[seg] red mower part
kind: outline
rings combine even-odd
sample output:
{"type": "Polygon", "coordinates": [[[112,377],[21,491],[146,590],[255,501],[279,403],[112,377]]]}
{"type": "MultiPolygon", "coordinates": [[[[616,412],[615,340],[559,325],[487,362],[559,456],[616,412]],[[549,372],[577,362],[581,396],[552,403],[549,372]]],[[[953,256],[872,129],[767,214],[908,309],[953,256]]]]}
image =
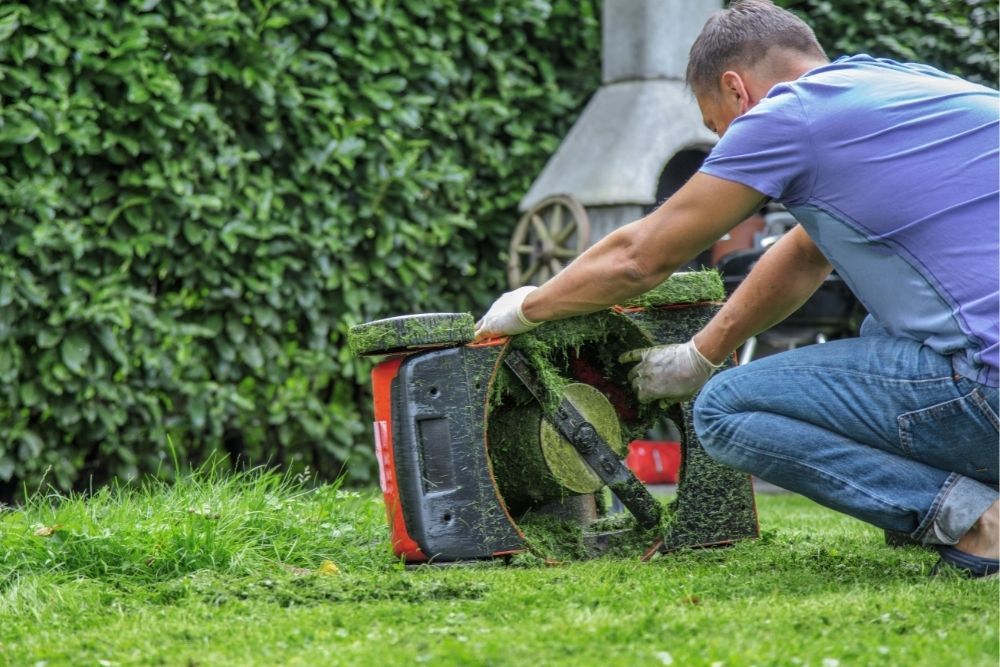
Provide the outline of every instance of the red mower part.
{"type": "Polygon", "coordinates": [[[488,457],[486,437],[487,398],[508,340],[502,338],[475,344],[423,350],[389,358],[373,368],[374,437],[382,490],[390,529],[393,552],[408,563],[467,560],[506,556],[524,551],[525,540],[499,495],[488,457]]]}
{"type": "Polygon", "coordinates": [[[376,365],[372,371],[372,379],[374,402],[374,430],[375,450],[379,468],[380,484],[391,532],[391,542],[395,555],[404,557],[408,562],[419,562],[428,560],[416,542],[408,533],[404,520],[399,489],[396,479],[392,432],[392,410],[391,387],[392,381],[398,373],[403,357],[394,357],[376,365]]]}
{"type": "Polygon", "coordinates": [[[635,474],[638,479],[645,484],[677,484],[678,476],[681,460],[680,442],[664,441],[636,440],[630,443],[626,464],[635,474]]]}

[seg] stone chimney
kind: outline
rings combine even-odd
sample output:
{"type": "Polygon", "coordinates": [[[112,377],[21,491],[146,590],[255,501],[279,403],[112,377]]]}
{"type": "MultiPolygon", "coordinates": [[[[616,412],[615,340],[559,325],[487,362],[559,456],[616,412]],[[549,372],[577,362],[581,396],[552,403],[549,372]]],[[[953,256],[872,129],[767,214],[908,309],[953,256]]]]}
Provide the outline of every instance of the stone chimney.
{"type": "Polygon", "coordinates": [[[689,49],[710,14],[720,8],[720,0],[604,0],[602,21],[602,78],[604,84],[635,80],[656,79],[683,81],[689,49]]]}
{"type": "Polygon", "coordinates": [[[602,23],[602,84],[518,206],[525,211],[552,194],[569,194],[585,206],[595,231],[593,241],[623,224],[641,216],[647,208],[657,203],[658,186],[670,160],[681,151],[699,150],[707,153],[716,137],[704,128],[698,107],[683,83],[688,51],[710,14],[722,7],[721,0],[604,0],[602,23]]]}

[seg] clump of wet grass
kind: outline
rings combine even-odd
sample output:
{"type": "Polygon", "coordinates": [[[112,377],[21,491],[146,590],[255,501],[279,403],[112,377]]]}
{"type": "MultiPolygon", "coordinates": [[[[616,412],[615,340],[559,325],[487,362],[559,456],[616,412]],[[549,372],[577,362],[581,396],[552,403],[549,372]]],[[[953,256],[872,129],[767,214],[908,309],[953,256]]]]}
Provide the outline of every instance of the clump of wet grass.
{"type": "Polygon", "coordinates": [[[474,316],[470,313],[426,313],[422,314],[399,316],[352,326],[348,333],[348,346],[355,355],[378,354],[430,345],[451,344],[458,344],[472,341],[474,337],[474,316]]]}
{"type": "Polygon", "coordinates": [[[530,551],[517,562],[521,564],[538,564],[538,558],[543,562],[547,559],[558,560],[580,560],[588,557],[588,552],[583,540],[583,530],[580,524],[551,516],[530,514],[521,518],[518,523],[530,546],[530,551]]]}
{"type": "Polygon", "coordinates": [[[720,274],[715,268],[697,271],[676,273],[656,287],[622,304],[627,307],[652,307],[664,305],[685,304],[704,302],[722,302],[726,297],[725,288],[720,274]]]}

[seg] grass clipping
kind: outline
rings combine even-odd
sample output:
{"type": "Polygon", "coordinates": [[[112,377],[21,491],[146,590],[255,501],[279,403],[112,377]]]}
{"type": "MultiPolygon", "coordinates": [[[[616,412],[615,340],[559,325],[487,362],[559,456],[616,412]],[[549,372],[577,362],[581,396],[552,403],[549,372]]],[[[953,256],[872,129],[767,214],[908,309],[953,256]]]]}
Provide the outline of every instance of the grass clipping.
{"type": "Polygon", "coordinates": [[[444,345],[455,345],[470,342],[474,337],[474,319],[471,313],[428,313],[395,317],[374,321],[351,327],[348,333],[348,344],[354,355],[382,354],[399,351],[444,345]]]}
{"type": "Polygon", "coordinates": [[[720,273],[714,269],[676,273],[655,288],[621,304],[625,307],[637,307],[646,308],[658,306],[707,302],[722,302],[726,296],[720,273]]]}

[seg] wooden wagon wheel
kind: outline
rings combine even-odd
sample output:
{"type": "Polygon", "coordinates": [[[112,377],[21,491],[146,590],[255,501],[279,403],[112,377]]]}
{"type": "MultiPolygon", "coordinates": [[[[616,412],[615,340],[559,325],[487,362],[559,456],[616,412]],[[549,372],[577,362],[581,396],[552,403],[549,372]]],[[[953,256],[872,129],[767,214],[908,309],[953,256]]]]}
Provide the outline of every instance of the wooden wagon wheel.
{"type": "Polygon", "coordinates": [[[508,282],[512,289],[528,284],[540,285],[549,279],[587,248],[590,240],[590,222],[584,207],[570,195],[555,195],[545,199],[534,206],[521,217],[517,223],[510,242],[507,268],[508,282]]]}

